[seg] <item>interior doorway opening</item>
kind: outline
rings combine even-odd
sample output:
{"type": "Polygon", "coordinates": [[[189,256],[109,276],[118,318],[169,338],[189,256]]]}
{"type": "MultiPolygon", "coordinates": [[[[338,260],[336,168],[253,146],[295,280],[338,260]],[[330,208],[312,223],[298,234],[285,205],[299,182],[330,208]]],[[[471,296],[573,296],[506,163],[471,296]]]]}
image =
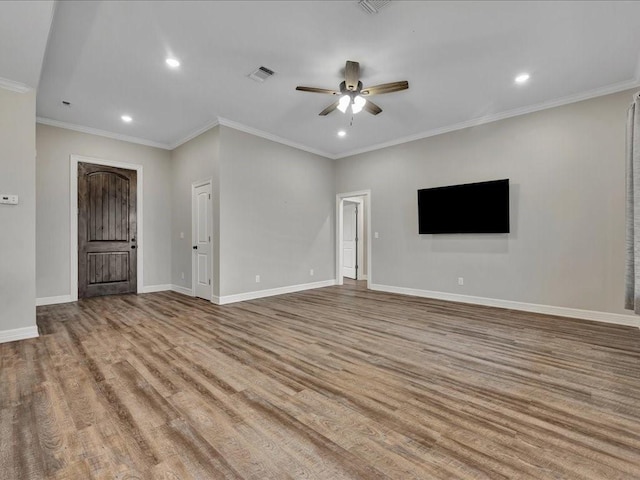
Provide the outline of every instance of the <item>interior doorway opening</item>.
{"type": "Polygon", "coordinates": [[[343,251],[343,278],[349,278],[355,280],[362,280],[363,275],[366,276],[366,266],[363,258],[364,228],[363,213],[364,215],[364,199],[357,197],[344,198],[343,205],[343,241],[342,245],[343,251]]]}
{"type": "Polygon", "coordinates": [[[370,222],[371,198],[370,191],[362,191],[337,194],[336,231],[336,284],[343,285],[345,281],[349,283],[365,281],[368,289],[371,281],[371,267],[370,222]]]}

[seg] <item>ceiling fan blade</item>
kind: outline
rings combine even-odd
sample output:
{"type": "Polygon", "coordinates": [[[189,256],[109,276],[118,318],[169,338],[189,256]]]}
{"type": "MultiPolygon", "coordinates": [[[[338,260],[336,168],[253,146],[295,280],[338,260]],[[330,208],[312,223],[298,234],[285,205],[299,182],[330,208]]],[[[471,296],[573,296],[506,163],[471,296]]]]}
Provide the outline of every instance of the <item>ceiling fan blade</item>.
{"type": "Polygon", "coordinates": [[[394,82],[368,87],[363,89],[360,94],[364,96],[371,95],[385,94],[408,89],[409,87],[408,81],[400,81],[398,82],[394,82]]]}
{"type": "Polygon", "coordinates": [[[313,87],[297,86],[295,90],[302,91],[316,93],[330,94],[334,95],[338,95],[341,93],[335,90],[313,87]]]}
{"type": "Polygon", "coordinates": [[[376,115],[382,112],[382,109],[377,105],[369,100],[368,99],[363,108],[370,113],[374,115],[376,115]]]}
{"type": "Polygon", "coordinates": [[[327,115],[336,109],[337,109],[338,105],[339,105],[339,101],[336,101],[330,105],[321,112],[318,114],[321,116],[325,116],[327,115]]]}
{"type": "Polygon", "coordinates": [[[359,62],[347,61],[345,68],[345,81],[347,90],[354,91],[357,89],[359,80],[359,62]]]}

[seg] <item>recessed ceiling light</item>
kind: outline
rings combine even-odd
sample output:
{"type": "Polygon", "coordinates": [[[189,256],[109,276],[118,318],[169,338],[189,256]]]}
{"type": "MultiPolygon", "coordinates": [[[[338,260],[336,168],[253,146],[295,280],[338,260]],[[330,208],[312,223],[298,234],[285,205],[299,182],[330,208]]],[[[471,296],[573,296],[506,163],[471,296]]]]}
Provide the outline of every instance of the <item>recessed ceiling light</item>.
{"type": "Polygon", "coordinates": [[[121,118],[124,122],[128,123],[132,121],[132,117],[128,115],[122,115],[121,118]]]}
{"type": "Polygon", "coordinates": [[[177,59],[173,58],[167,58],[166,61],[167,65],[172,68],[176,68],[180,66],[180,62],[177,59]]]}
{"type": "Polygon", "coordinates": [[[530,75],[526,73],[522,73],[515,78],[515,82],[518,84],[523,84],[527,82],[529,80],[530,76],[530,75]]]}
{"type": "Polygon", "coordinates": [[[346,131],[342,130],[337,133],[337,135],[340,137],[342,137],[346,136],[346,131]]]}

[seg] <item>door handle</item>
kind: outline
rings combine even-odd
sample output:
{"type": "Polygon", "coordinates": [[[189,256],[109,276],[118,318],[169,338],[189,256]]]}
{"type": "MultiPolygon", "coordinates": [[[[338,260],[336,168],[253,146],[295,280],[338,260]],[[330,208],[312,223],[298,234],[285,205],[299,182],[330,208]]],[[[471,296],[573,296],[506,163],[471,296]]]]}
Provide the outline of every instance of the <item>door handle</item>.
{"type": "Polygon", "coordinates": [[[198,247],[196,246],[191,247],[194,249],[192,250],[197,250],[198,247]]]}
{"type": "Polygon", "coordinates": [[[137,246],[133,245],[132,244],[131,249],[136,249],[136,247],[137,246]]]}

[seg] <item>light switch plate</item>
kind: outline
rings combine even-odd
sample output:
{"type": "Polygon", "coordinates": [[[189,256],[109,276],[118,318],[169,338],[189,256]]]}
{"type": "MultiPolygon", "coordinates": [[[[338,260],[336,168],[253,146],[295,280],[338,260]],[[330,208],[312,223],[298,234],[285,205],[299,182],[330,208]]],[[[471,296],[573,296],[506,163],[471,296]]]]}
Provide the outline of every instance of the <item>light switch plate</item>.
{"type": "Polygon", "coordinates": [[[0,194],[0,204],[17,205],[18,203],[18,196],[16,195],[0,194]]]}

